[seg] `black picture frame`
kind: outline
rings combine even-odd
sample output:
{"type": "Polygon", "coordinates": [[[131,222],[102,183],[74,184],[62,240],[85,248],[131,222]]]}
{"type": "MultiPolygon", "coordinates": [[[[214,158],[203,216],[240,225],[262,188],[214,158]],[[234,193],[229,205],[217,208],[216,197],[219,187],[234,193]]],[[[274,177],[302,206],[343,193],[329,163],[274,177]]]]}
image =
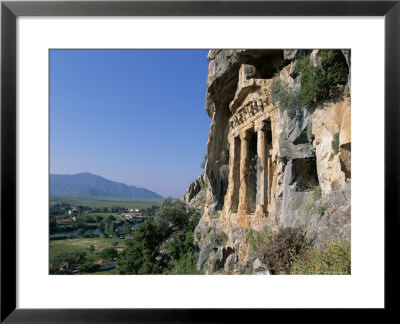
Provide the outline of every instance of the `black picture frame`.
{"type": "Polygon", "coordinates": [[[399,282],[394,261],[399,255],[391,240],[399,237],[399,215],[400,197],[398,188],[400,183],[399,171],[400,87],[400,0],[394,1],[114,1],[1,1],[1,266],[1,322],[10,323],[89,323],[93,322],[108,323],[148,322],[179,323],[216,322],[235,322],[244,315],[253,318],[265,316],[265,310],[221,309],[211,310],[197,309],[67,309],[16,309],[16,277],[16,134],[16,17],[21,16],[383,16],[385,21],[385,196],[385,310],[396,309],[396,298],[390,298],[399,282]]]}

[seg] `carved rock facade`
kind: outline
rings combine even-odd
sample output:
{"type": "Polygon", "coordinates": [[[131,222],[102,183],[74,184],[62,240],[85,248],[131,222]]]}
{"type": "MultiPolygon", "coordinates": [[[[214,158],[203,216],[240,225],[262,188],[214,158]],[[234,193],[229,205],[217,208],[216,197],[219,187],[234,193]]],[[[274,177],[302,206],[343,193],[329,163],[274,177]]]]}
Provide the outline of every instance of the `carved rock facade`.
{"type": "MultiPolygon", "coordinates": [[[[275,230],[281,227],[292,227],[301,226],[306,228],[308,238],[318,248],[331,239],[340,238],[350,239],[350,227],[351,136],[350,121],[351,113],[349,91],[334,100],[323,102],[314,109],[301,109],[295,116],[289,117],[287,112],[281,112],[271,101],[271,83],[278,78],[289,88],[301,87],[293,72],[293,68],[299,58],[307,54],[315,61],[317,50],[210,50],[208,57],[210,61],[207,82],[206,111],[212,121],[208,138],[207,149],[208,158],[205,175],[207,184],[206,200],[201,220],[195,231],[195,243],[200,250],[197,268],[209,273],[221,272],[228,273],[243,272],[252,273],[252,266],[256,262],[249,259],[249,245],[245,237],[249,230],[261,231],[267,226],[275,230]],[[223,232],[226,239],[223,245],[218,245],[213,238],[216,234],[223,232]],[[321,197],[313,201],[313,190],[318,185],[321,189],[321,197]],[[332,142],[339,135],[339,152],[334,151],[332,142]],[[317,211],[320,205],[326,209],[322,217],[317,211]]],[[[350,65],[350,51],[343,51],[346,62],[350,65]]]]}

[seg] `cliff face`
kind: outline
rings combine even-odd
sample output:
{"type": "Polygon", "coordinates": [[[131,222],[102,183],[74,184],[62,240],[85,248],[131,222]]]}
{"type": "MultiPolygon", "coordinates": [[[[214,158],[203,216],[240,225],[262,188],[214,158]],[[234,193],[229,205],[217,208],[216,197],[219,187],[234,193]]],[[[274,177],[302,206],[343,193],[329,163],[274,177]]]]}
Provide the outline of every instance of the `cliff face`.
{"type": "Polygon", "coordinates": [[[208,180],[206,174],[202,173],[195,181],[190,184],[185,193],[180,199],[187,204],[190,208],[199,212],[203,215],[206,202],[207,193],[208,187],[208,180]]]}
{"type": "MultiPolygon", "coordinates": [[[[351,134],[350,81],[344,91],[329,95],[325,100],[315,101],[310,105],[303,105],[291,111],[277,108],[283,103],[273,98],[277,80],[289,93],[299,90],[303,85],[295,67],[302,57],[308,57],[315,67],[322,66],[317,50],[210,50],[209,55],[209,72],[207,80],[206,112],[212,120],[208,138],[206,172],[188,190],[183,199],[188,202],[196,198],[193,202],[202,208],[202,217],[195,231],[195,243],[199,248],[198,270],[203,269],[206,273],[223,272],[227,273],[244,272],[269,273],[266,268],[251,259],[247,237],[249,231],[261,232],[267,227],[275,231],[287,227],[300,227],[304,229],[308,240],[318,249],[325,243],[338,238],[350,239],[351,203],[351,134]]],[[[338,51],[336,58],[346,63],[350,72],[350,50],[338,51]]]]}

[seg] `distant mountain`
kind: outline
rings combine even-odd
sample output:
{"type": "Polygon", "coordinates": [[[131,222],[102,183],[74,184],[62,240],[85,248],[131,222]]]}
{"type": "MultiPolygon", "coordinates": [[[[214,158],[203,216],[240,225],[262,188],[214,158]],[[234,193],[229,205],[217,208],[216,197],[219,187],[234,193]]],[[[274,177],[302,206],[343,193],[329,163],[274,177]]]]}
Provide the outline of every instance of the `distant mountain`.
{"type": "Polygon", "coordinates": [[[87,172],[71,175],[50,174],[50,196],[72,196],[76,197],[83,196],[94,196],[117,197],[144,198],[159,199],[163,198],[161,195],[146,189],[115,182],[87,172]]]}

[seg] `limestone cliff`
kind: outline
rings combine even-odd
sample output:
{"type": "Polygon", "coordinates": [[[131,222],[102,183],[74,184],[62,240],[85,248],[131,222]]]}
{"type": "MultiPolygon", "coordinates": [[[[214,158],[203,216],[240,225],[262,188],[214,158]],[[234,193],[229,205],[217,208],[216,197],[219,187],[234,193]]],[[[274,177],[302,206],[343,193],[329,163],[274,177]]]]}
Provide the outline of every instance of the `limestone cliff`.
{"type": "Polygon", "coordinates": [[[202,202],[202,217],[195,231],[195,243],[199,248],[198,270],[202,269],[207,273],[221,272],[228,273],[242,272],[248,268],[252,272],[269,273],[259,260],[252,260],[249,253],[249,244],[246,237],[249,230],[262,232],[266,226],[274,231],[287,227],[301,227],[305,229],[307,238],[317,249],[326,242],[338,238],[350,239],[351,205],[351,163],[350,50],[336,51],[336,59],[346,63],[348,83],[345,89],[338,87],[338,93],[329,93],[324,100],[314,100],[310,105],[302,105],[293,110],[277,108],[283,104],[284,97],[277,103],[273,93],[277,82],[291,94],[302,88],[301,75],[296,69],[296,65],[303,58],[307,56],[315,67],[321,68],[319,50],[209,50],[209,69],[205,109],[211,120],[207,146],[208,159],[205,172],[188,190],[183,199],[198,205],[202,202]]]}
{"type": "Polygon", "coordinates": [[[190,208],[199,212],[203,215],[205,206],[208,187],[208,180],[205,173],[202,173],[195,181],[190,184],[185,193],[180,199],[186,203],[190,208]]]}

